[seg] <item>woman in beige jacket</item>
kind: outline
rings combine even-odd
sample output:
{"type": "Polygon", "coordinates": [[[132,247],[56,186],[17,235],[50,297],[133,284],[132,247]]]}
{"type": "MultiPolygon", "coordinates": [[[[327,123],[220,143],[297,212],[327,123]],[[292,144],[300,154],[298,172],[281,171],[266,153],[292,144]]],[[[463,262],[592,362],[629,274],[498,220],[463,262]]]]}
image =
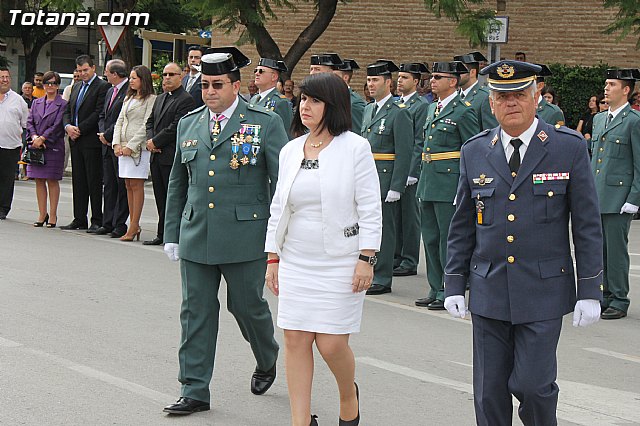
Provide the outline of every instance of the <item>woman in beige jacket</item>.
{"type": "Polygon", "coordinates": [[[136,238],[139,242],[141,230],[139,223],[144,203],[144,184],[149,175],[150,163],[150,152],[146,150],[146,122],[151,112],[156,97],[153,93],[153,88],[151,74],[146,66],[141,65],[133,67],[129,79],[129,88],[115,126],[112,145],[115,154],[119,159],[119,177],[125,179],[130,217],[129,227],[125,235],[119,238],[123,241],[132,241],[136,238]]]}

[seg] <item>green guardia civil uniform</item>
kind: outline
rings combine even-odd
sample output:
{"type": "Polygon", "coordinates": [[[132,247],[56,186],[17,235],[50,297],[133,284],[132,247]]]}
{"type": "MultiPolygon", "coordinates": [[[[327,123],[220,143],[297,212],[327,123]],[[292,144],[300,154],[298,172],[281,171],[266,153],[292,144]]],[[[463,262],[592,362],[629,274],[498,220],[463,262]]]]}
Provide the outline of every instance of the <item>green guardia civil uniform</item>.
{"type": "Polygon", "coordinates": [[[291,139],[290,134],[290,129],[293,116],[293,111],[292,106],[287,97],[279,93],[276,88],[273,88],[266,96],[262,97],[258,94],[254,95],[248,103],[264,107],[269,110],[274,112],[281,117],[289,139],[291,139]]]}
{"type": "Polygon", "coordinates": [[[425,147],[422,154],[422,168],[417,190],[421,216],[421,230],[426,256],[428,282],[430,287],[428,297],[444,301],[443,271],[446,263],[446,248],[448,231],[451,219],[455,211],[454,201],[460,173],[460,150],[463,143],[480,132],[477,116],[470,103],[462,101],[458,94],[436,115],[437,101],[430,103],[424,128],[425,147]]]}
{"type": "Polygon", "coordinates": [[[382,201],[383,231],[380,251],[377,255],[378,261],[374,268],[374,278],[372,283],[388,287],[392,286],[393,266],[393,259],[395,250],[396,236],[395,219],[398,213],[399,202],[385,202],[389,189],[404,194],[411,163],[414,141],[412,118],[408,108],[404,105],[398,105],[391,96],[378,110],[373,118],[372,114],[377,103],[373,102],[365,106],[361,135],[369,140],[375,161],[380,183],[382,201]]]}
{"type": "MultiPolygon", "coordinates": [[[[416,271],[419,260],[420,240],[420,215],[416,195],[417,183],[406,187],[403,195],[400,200],[400,210],[396,222],[396,244],[394,260],[394,266],[411,271],[416,271]]],[[[404,101],[404,105],[408,107],[413,123],[413,151],[409,176],[420,179],[421,157],[424,144],[423,129],[426,120],[429,104],[416,92],[404,101]]]]}
{"type": "Polygon", "coordinates": [[[539,118],[552,125],[559,125],[561,126],[565,124],[565,118],[563,113],[561,109],[556,105],[552,104],[548,102],[542,97],[538,105],[536,114],[539,118]]]}
{"type": "Polygon", "coordinates": [[[480,85],[477,81],[467,95],[463,97],[461,96],[461,100],[468,102],[475,113],[479,123],[480,130],[497,127],[497,122],[488,104],[489,92],[487,88],[480,85]],[[491,116],[486,124],[486,125],[492,127],[485,127],[484,116],[487,114],[484,112],[487,107],[489,108],[489,113],[491,116]]]}
{"type": "Polygon", "coordinates": [[[210,113],[206,105],[195,110],[180,119],[177,130],[177,148],[168,188],[164,237],[165,243],[179,243],[179,249],[183,299],[181,310],[182,337],[179,352],[179,380],[182,384],[182,396],[209,402],[209,384],[213,372],[220,305],[217,296],[222,275],[227,283],[227,307],[236,319],[243,336],[250,344],[259,370],[266,371],[274,366],[278,351],[271,314],[267,301],[263,297],[264,277],[266,270],[264,246],[271,194],[275,188],[278,172],[279,151],[289,141],[281,118],[263,107],[249,105],[238,97],[236,109],[219,131],[210,131],[210,113]]]}
{"type": "Polygon", "coordinates": [[[482,102],[480,110],[480,115],[481,115],[479,124],[482,130],[492,129],[498,127],[499,123],[498,123],[496,118],[491,109],[489,96],[487,96],[482,102]]]}
{"type": "Polygon", "coordinates": [[[362,97],[358,94],[350,87],[349,88],[351,104],[351,113],[352,123],[351,130],[358,135],[361,131],[364,111],[366,104],[362,97]]]}
{"type": "Polygon", "coordinates": [[[629,273],[630,265],[628,249],[628,235],[633,215],[628,213],[620,214],[621,209],[625,202],[640,207],[640,113],[634,110],[627,104],[607,126],[606,122],[609,111],[600,112],[594,116],[592,139],[592,160],[591,165],[595,178],[596,190],[598,195],[604,238],[604,307],[611,307],[626,313],[630,303],[628,296],[629,288],[629,273]]]}

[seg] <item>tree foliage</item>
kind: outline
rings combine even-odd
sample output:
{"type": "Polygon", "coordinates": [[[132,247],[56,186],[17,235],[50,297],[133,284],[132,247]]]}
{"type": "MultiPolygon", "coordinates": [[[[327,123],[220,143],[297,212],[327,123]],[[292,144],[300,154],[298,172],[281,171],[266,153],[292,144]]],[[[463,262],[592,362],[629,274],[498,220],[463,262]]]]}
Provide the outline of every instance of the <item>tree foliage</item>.
{"type": "Polygon", "coordinates": [[[605,34],[621,33],[617,37],[618,42],[631,34],[638,38],[635,48],[640,49],[640,0],[604,0],[604,9],[618,9],[614,22],[609,25],[604,31],[605,34]]]}
{"type": "Polygon", "coordinates": [[[486,0],[424,0],[425,7],[438,18],[445,17],[458,24],[456,30],[460,35],[468,39],[470,47],[483,46],[487,46],[486,35],[486,30],[489,24],[499,22],[494,20],[495,16],[495,11],[487,8],[471,9],[472,5],[483,5],[486,0]]]}

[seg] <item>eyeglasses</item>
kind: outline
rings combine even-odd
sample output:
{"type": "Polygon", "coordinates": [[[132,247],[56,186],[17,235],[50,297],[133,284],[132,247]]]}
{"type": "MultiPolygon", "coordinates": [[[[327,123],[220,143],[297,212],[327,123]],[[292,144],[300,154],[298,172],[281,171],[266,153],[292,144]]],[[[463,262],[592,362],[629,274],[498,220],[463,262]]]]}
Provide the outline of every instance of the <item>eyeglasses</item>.
{"type": "Polygon", "coordinates": [[[454,78],[450,76],[438,75],[433,75],[431,78],[435,80],[439,80],[443,78],[454,78]]]}
{"type": "Polygon", "coordinates": [[[44,85],[49,86],[57,86],[58,84],[58,83],[54,81],[52,82],[53,81],[50,81],[43,83],[44,85]]]}
{"type": "Polygon", "coordinates": [[[605,101],[600,101],[599,103],[600,105],[604,105],[608,103],[605,101]]]}
{"type": "Polygon", "coordinates": [[[169,72],[162,73],[162,76],[165,77],[171,77],[176,76],[182,74],[180,73],[174,73],[170,72],[169,72]]]}
{"type": "Polygon", "coordinates": [[[209,82],[203,81],[201,85],[202,90],[208,90],[210,86],[215,90],[221,90],[224,86],[226,84],[231,84],[232,82],[231,81],[223,82],[214,82],[210,84],[209,82]]]}
{"type": "Polygon", "coordinates": [[[256,68],[255,70],[254,68],[254,75],[255,73],[259,74],[262,74],[266,72],[268,72],[268,70],[264,69],[260,69],[256,68]]]}

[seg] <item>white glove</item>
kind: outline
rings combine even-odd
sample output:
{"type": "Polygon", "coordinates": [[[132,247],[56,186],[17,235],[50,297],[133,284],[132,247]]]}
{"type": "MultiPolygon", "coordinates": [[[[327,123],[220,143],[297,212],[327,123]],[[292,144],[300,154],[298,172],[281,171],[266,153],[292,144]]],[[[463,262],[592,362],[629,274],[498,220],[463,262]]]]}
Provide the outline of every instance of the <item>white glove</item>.
{"type": "Polygon", "coordinates": [[[462,295],[456,295],[454,296],[450,296],[445,298],[444,305],[445,309],[449,312],[450,315],[456,318],[465,318],[467,311],[465,301],[465,297],[462,295]]]}
{"type": "Polygon", "coordinates": [[[418,182],[418,178],[412,177],[413,176],[408,176],[406,186],[410,186],[416,184],[418,182]]]}
{"type": "Polygon", "coordinates": [[[386,197],[385,202],[395,202],[399,200],[401,196],[401,195],[399,192],[391,190],[389,190],[386,197]]]}
{"type": "Polygon", "coordinates": [[[621,214],[625,213],[634,214],[638,212],[639,208],[638,206],[629,203],[625,203],[622,207],[620,213],[621,214]]]}
{"type": "Polygon", "coordinates": [[[164,246],[164,251],[168,257],[171,261],[177,261],[180,259],[179,254],[179,244],[177,243],[165,243],[164,246]]]}
{"type": "Polygon", "coordinates": [[[599,320],[601,312],[601,307],[599,301],[594,299],[583,299],[577,301],[574,309],[573,320],[573,326],[576,327],[580,326],[585,327],[595,323],[599,320]]]}

